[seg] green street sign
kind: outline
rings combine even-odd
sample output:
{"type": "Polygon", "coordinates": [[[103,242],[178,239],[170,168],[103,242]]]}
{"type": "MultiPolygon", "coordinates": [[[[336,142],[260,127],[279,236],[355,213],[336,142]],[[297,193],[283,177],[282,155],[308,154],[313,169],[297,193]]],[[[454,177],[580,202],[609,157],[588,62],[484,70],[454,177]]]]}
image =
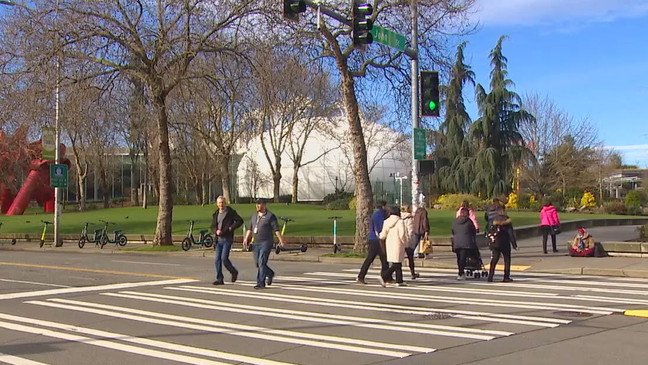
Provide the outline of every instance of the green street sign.
{"type": "Polygon", "coordinates": [[[426,130],[419,128],[414,128],[414,159],[419,160],[425,159],[427,142],[426,139],[426,130]]]}
{"type": "Polygon", "coordinates": [[[374,24],[371,30],[371,32],[374,41],[403,51],[407,50],[406,49],[406,40],[405,36],[374,24]]]}
{"type": "Polygon", "coordinates": [[[68,166],[64,164],[50,164],[50,187],[55,188],[68,188],[68,166]]]}

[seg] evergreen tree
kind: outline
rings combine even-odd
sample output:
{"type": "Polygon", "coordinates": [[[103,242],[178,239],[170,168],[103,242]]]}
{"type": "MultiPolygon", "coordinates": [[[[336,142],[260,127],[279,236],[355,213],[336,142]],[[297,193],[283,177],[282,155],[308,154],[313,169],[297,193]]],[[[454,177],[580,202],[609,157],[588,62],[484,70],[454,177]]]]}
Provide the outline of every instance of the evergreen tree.
{"type": "Polygon", "coordinates": [[[515,169],[522,157],[531,153],[524,144],[519,129],[520,122],[524,120],[533,122],[534,117],[520,108],[521,98],[514,92],[508,89],[515,84],[508,78],[507,65],[507,60],[502,54],[502,42],[507,37],[501,36],[490,54],[492,69],[490,75],[490,92],[486,92],[479,83],[476,88],[476,95],[479,108],[480,118],[473,123],[470,129],[470,138],[477,144],[478,152],[470,161],[473,174],[471,188],[472,192],[479,192],[490,197],[506,194],[511,190],[511,185],[515,169]]]}
{"type": "Polygon", "coordinates": [[[471,121],[464,104],[463,93],[464,86],[468,83],[474,84],[474,73],[464,61],[464,50],[467,43],[463,42],[457,48],[455,63],[451,71],[450,83],[447,89],[447,95],[445,103],[445,120],[440,127],[445,138],[440,153],[444,157],[445,165],[439,165],[439,178],[441,187],[448,192],[469,192],[469,182],[470,166],[467,162],[471,152],[470,143],[465,137],[471,121]]]}

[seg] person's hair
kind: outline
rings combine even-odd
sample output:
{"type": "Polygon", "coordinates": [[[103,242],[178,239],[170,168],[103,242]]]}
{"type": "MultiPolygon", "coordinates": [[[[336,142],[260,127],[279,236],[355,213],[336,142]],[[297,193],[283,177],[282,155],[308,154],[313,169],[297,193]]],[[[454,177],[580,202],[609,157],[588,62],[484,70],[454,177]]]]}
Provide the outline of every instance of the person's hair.
{"type": "Polygon", "coordinates": [[[544,198],[543,201],[543,206],[548,206],[552,205],[551,200],[548,198],[544,198]]]}
{"type": "Polygon", "coordinates": [[[464,217],[468,217],[469,216],[469,212],[468,208],[462,207],[460,210],[460,216],[464,217]]]}
{"type": "Polygon", "coordinates": [[[225,197],[223,196],[218,196],[216,200],[217,203],[219,200],[225,201],[224,202],[226,203],[225,197]]]}
{"type": "Polygon", "coordinates": [[[499,198],[493,198],[492,201],[493,204],[500,204],[500,202],[499,198]]]}
{"type": "Polygon", "coordinates": [[[389,214],[391,215],[395,215],[400,216],[400,208],[399,210],[398,206],[390,206],[389,209],[389,214]]]}
{"type": "Polygon", "coordinates": [[[387,204],[388,203],[384,200],[380,200],[376,202],[377,209],[378,208],[384,208],[387,204]]]}
{"type": "Polygon", "coordinates": [[[470,204],[468,200],[463,200],[463,202],[461,204],[461,208],[466,208],[466,209],[470,207],[470,204]]]}
{"type": "Polygon", "coordinates": [[[402,208],[402,209],[404,212],[408,212],[411,213],[412,211],[412,209],[410,205],[404,205],[402,208]]]}

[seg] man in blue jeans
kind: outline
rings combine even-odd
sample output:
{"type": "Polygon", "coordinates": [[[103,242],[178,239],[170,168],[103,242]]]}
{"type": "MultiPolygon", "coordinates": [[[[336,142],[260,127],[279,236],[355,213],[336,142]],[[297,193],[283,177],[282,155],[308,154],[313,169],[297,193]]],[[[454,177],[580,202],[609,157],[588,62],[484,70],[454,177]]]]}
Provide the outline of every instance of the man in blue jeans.
{"type": "Polygon", "coordinates": [[[238,272],[231,262],[229,256],[234,236],[234,231],[244,223],[239,214],[232,208],[227,206],[223,196],[219,196],[217,199],[218,210],[213,214],[212,225],[212,229],[216,238],[215,252],[216,280],[212,285],[224,285],[222,267],[224,265],[231,275],[231,281],[235,282],[238,276],[238,272]]]}
{"type": "Polygon", "coordinates": [[[284,247],[285,243],[284,237],[281,234],[276,216],[266,208],[266,199],[256,199],[256,213],[251,216],[249,227],[244,237],[243,242],[244,246],[248,244],[251,238],[254,238],[254,259],[258,269],[256,284],[254,289],[262,289],[272,284],[273,279],[275,275],[274,271],[267,265],[270,252],[271,252],[273,243],[273,234],[277,236],[280,245],[284,247]]]}

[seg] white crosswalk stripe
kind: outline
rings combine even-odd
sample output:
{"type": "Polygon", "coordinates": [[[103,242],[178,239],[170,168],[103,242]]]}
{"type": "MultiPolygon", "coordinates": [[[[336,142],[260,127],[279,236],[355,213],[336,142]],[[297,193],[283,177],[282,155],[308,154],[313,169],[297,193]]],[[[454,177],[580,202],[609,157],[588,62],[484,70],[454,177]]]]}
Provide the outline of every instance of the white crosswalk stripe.
{"type": "MultiPolygon", "coordinates": [[[[423,268],[419,279],[410,282],[408,286],[383,288],[378,284],[355,285],[356,269],[346,269],[335,272],[317,271],[276,277],[272,286],[260,291],[251,289],[255,282],[240,280],[235,284],[216,287],[186,280],[104,285],[93,287],[55,289],[24,293],[6,293],[2,298],[23,298],[25,304],[39,309],[28,316],[0,313],[0,330],[33,334],[129,354],[192,364],[242,363],[271,365],[293,363],[280,353],[318,348],[331,363],[343,363],[348,355],[372,357],[370,362],[430,353],[439,349],[479,341],[488,341],[534,330],[569,325],[580,316],[604,316],[624,311],[638,305],[648,305],[648,280],[618,278],[518,273],[513,283],[487,283],[483,280],[455,281],[453,270],[423,268]],[[243,337],[248,347],[234,348],[218,345],[218,351],[202,343],[190,346],[178,338],[153,339],[135,332],[126,323],[138,323],[154,333],[169,333],[170,328],[196,335],[243,337]],[[274,343],[282,349],[277,351],[259,348],[263,343],[274,343]],[[96,327],[108,319],[113,325],[112,330],[96,327]],[[76,318],[79,322],[67,323],[49,318],[76,318]]],[[[7,353],[0,353],[0,362],[34,364],[42,363],[7,353]]],[[[378,272],[373,268],[367,278],[371,282],[378,272]]]]}

